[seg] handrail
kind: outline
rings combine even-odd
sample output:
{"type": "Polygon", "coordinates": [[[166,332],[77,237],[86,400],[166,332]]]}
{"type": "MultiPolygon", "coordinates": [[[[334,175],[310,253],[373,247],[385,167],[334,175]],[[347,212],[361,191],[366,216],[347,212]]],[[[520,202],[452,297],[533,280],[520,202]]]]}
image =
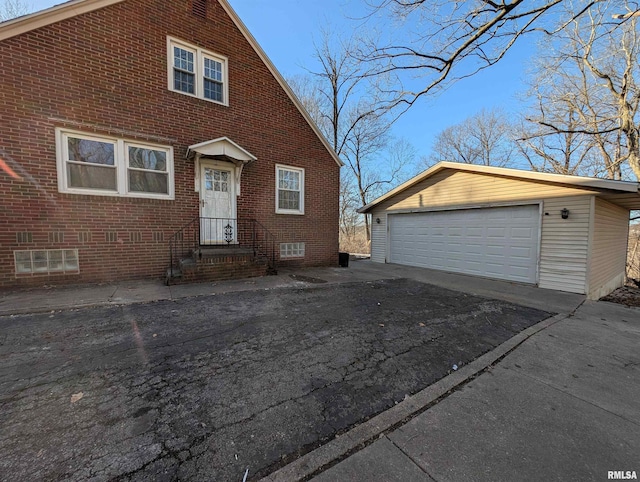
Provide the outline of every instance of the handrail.
{"type": "Polygon", "coordinates": [[[197,241],[196,234],[199,238],[199,231],[195,227],[199,225],[199,217],[197,217],[183,226],[171,236],[169,240],[170,256],[170,277],[173,278],[175,273],[173,268],[177,268],[181,258],[182,258],[189,254],[195,247],[196,239],[197,241]],[[190,234],[193,233],[192,239],[192,243],[187,244],[185,249],[185,237],[187,240],[190,236],[185,236],[185,232],[190,234]]]}
{"type": "Polygon", "coordinates": [[[182,227],[171,236],[169,241],[170,255],[170,264],[169,277],[173,278],[183,259],[201,255],[201,248],[209,246],[224,247],[222,246],[251,248],[255,259],[260,255],[267,260],[268,272],[274,275],[277,271],[276,237],[263,225],[255,219],[243,220],[232,218],[218,218],[196,217],[182,227]]]}

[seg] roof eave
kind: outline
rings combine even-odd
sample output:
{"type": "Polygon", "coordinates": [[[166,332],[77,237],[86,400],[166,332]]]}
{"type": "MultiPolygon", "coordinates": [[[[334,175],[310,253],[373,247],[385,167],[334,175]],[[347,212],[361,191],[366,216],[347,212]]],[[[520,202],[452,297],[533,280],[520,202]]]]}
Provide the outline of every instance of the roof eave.
{"type": "Polygon", "coordinates": [[[9,20],[0,24],[0,41],[22,34],[75,16],[122,2],[123,0],[70,0],[70,1],[36,12],[9,20]]]}
{"type": "Polygon", "coordinates": [[[546,173],[541,173],[509,168],[501,168],[489,166],[481,166],[444,161],[442,161],[356,211],[362,214],[367,214],[376,206],[390,198],[445,169],[449,169],[511,177],[532,181],[547,182],[569,185],[604,191],[609,191],[631,193],[640,193],[640,183],[631,181],[617,181],[602,179],[546,173]]]}

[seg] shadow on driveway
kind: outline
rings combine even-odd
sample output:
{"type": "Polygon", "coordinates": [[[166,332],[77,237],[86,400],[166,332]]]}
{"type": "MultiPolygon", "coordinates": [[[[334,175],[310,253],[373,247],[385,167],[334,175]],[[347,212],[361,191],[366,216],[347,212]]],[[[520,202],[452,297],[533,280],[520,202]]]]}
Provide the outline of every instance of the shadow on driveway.
{"type": "Polygon", "coordinates": [[[550,314],[543,311],[453,291],[405,279],[397,279],[304,288],[237,292],[176,300],[1,318],[3,336],[0,341],[0,480],[78,480],[241,480],[247,467],[252,478],[264,475],[291,459],[310,450],[442,378],[456,366],[464,365],[550,314]]]}

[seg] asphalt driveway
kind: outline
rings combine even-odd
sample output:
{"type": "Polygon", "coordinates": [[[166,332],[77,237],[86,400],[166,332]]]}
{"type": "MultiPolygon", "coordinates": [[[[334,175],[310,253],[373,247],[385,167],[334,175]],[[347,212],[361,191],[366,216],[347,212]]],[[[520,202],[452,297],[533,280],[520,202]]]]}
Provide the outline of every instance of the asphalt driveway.
{"type": "Polygon", "coordinates": [[[0,317],[0,480],[241,480],[247,468],[252,481],[400,401],[488,351],[520,331],[551,315],[543,311],[462,293],[406,279],[395,279],[304,288],[248,291],[148,303],[59,311],[43,314],[0,317]]]}

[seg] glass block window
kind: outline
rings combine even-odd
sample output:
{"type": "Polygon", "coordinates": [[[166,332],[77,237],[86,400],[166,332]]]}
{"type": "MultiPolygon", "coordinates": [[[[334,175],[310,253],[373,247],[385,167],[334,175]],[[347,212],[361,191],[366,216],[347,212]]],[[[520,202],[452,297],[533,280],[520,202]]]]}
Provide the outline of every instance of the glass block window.
{"type": "Polygon", "coordinates": [[[79,273],[79,261],[77,249],[62,249],[60,250],[37,250],[15,251],[14,253],[16,274],[43,274],[73,272],[79,273]]]}
{"type": "Polygon", "coordinates": [[[305,243],[301,242],[294,243],[280,243],[280,258],[299,258],[305,256],[305,243]]]}
{"type": "Polygon", "coordinates": [[[173,198],[173,152],[171,147],[146,145],[130,142],[122,139],[83,134],[79,132],[56,129],[59,191],[72,193],[140,197],[173,198]]]}
{"type": "Polygon", "coordinates": [[[168,38],[169,50],[169,89],[208,100],[227,105],[227,59],[223,57],[204,50],[176,39],[168,38]]]}
{"type": "Polygon", "coordinates": [[[286,214],[304,214],[304,169],[278,165],[276,167],[276,212],[286,214]]]}

